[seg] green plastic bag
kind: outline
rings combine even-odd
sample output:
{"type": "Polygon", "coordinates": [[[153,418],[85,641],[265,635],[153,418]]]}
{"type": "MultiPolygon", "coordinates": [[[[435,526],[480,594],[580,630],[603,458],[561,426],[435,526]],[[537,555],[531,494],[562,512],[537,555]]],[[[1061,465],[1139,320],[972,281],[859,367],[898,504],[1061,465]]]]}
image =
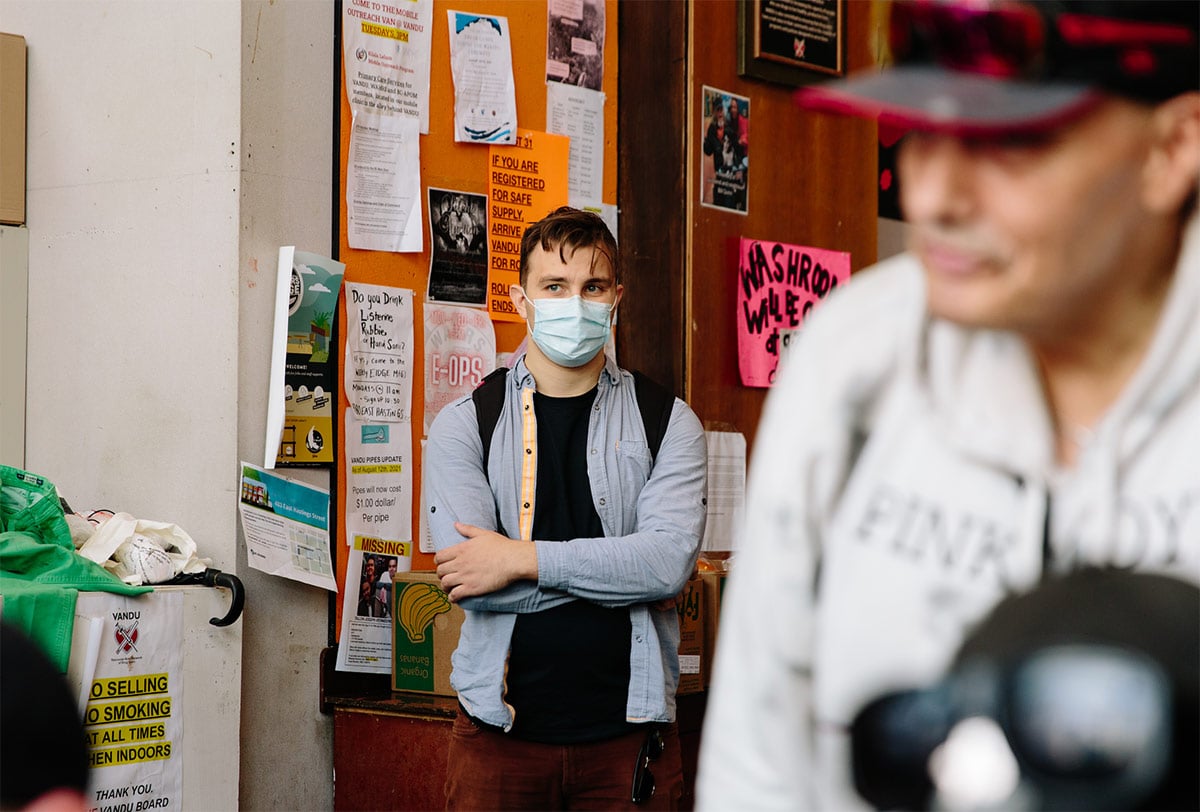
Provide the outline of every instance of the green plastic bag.
{"type": "Polygon", "coordinates": [[[4,620],[19,628],[41,645],[46,654],[65,674],[68,664],[78,591],[102,591],[125,595],[137,595],[152,591],[152,587],[129,585],[103,567],[76,553],[55,486],[44,477],[7,466],[0,466],[0,596],[4,620]]]}

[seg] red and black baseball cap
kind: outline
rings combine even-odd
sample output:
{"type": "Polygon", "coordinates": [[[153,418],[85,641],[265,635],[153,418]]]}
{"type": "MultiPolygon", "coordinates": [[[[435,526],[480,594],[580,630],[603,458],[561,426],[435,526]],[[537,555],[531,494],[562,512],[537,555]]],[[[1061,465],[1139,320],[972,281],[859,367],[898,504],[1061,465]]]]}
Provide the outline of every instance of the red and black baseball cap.
{"type": "Polygon", "coordinates": [[[1044,131],[1068,122],[1111,94],[1154,104],[1200,86],[1200,2],[1183,0],[893,0],[888,36],[893,64],[885,70],[861,72],[843,80],[802,88],[795,97],[804,108],[876,118],[886,124],[969,136],[1044,131]]]}

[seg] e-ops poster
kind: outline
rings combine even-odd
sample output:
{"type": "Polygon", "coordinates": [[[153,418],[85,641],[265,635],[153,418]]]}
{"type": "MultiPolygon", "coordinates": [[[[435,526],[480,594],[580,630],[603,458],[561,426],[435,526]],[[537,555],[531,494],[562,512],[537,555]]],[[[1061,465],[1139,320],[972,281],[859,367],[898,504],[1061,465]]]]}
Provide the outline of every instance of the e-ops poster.
{"type": "Polygon", "coordinates": [[[284,388],[284,422],[276,463],[280,466],[316,466],[333,465],[334,455],[331,443],[335,385],[334,366],[331,362],[332,330],[338,295],[345,269],[344,263],[297,249],[293,256],[288,294],[288,317],[284,388]]]}

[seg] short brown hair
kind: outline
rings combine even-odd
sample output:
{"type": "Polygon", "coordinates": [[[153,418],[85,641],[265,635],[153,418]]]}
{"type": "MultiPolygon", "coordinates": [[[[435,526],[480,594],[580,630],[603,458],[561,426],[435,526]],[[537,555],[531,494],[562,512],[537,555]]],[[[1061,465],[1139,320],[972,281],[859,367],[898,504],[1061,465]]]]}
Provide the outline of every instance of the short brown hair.
{"type": "Polygon", "coordinates": [[[528,227],[521,240],[519,280],[523,288],[527,282],[529,271],[529,258],[534,249],[539,246],[547,252],[557,249],[562,260],[567,261],[566,250],[570,249],[572,253],[581,248],[594,248],[608,259],[614,275],[614,282],[620,282],[620,273],[617,258],[616,241],[606,223],[595,213],[566,206],[562,206],[528,227]]]}

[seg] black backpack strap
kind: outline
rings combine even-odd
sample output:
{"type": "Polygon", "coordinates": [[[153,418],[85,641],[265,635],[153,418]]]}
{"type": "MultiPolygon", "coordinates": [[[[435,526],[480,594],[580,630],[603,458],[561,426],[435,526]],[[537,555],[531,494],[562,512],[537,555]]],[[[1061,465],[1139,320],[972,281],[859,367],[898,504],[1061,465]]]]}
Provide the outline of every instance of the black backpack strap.
{"type": "Polygon", "coordinates": [[[638,371],[633,370],[636,397],[641,415],[651,456],[652,462],[656,459],[662,440],[666,433],[674,405],[675,396],[658,383],[638,371]]]}
{"type": "Polygon", "coordinates": [[[487,375],[473,391],[471,396],[475,406],[479,433],[483,450],[482,463],[485,476],[487,472],[491,440],[505,401],[505,383],[509,369],[505,367],[500,367],[487,375]]]}
{"type": "MultiPolygon", "coordinates": [[[[675,396],[661,385],[634,369],[633,373],[635,392],[652,460],[656,459],[662,440],[666,433],[673,409],[675,396]]],[[[483,450],[482,467],[487,472],[491,440],[504,403],[508,368],[501,367],[489,374],[473,391],[471,396],[476,409],[478,428],[483,450]]]]}

